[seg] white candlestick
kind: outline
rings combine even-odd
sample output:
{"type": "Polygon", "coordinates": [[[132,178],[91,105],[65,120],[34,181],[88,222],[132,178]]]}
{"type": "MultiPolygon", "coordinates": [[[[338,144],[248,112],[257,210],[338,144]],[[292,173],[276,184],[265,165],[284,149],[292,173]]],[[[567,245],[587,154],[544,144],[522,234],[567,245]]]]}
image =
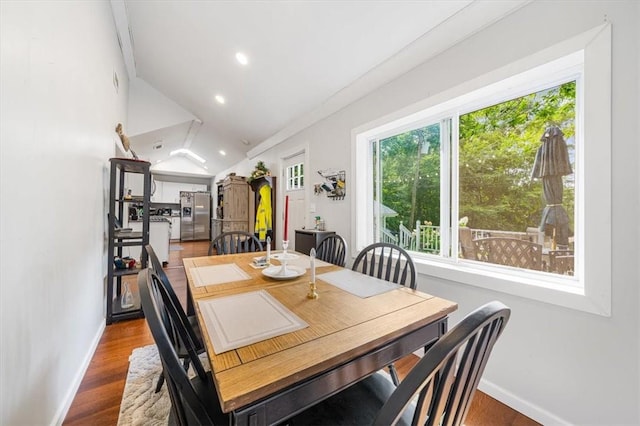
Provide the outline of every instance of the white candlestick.
{"type": "Polygon", "coordinates": [[[271,240],[269,236],[267,236],[266,241],[266,263],[269,264],[270,264],[271,244],[271,240]]]}
{"type": "Polygon", "coordinates": [[[316,279],[315,278],[315,264],[316,252],[314,248],[312,248],[310,252],[310,259],[311,279],[311,283],[315,283],[316,279]]]}

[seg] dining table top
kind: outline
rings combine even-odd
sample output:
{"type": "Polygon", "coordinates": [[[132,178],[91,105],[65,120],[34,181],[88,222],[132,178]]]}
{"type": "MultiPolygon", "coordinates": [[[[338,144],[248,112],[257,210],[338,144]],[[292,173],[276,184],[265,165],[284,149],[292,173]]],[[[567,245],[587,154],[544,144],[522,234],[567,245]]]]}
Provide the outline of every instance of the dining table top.
{"type": "MultiPolygon", "coordinates": [[[[416,290],[401,286],[370,297],[360,297],[325,281],[322,274],[345,269],[339,266],[318,262],[321,266],[316,267],[317,299],[307,298],[310,288],[310,269],[294,279],[280,280],[263,275],[263,270],[252,266],[253,258],[264,253],[245,253],[239,254],[187,258],[183,259],[190,294],[193,299],[207,352],[211,363],[212,373],[222,410],[229,412],[253,403],[365,354],[401,336],[444,318],[457,309],[456,303],[416,290]],[[218,298],[262,290],[309,326],[223,352],[216,351],[200,304],[218,298]],[[195,281],[200,269],[217,265],[234,265],[250,278],[208,285],[195,281]]],[[[308,258],[305,254],[296,253],[304,263],[308,258]]],[[[252,316],[250,309],[242,315],[252,316]]]]}

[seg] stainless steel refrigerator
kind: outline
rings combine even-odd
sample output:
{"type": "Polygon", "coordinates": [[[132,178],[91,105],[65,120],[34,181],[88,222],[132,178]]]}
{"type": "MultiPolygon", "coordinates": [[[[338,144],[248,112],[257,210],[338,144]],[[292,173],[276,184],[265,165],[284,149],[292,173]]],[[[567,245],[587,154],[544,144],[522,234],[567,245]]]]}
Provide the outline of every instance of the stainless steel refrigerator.
{"type": "Polygon", "coordinates": [[[181,210],[180,239],[183,241],[200,240],[208,240],[210,237],[210,223],[211,201],[211,196],[209,192],[194,192],[180,191],[181,210]]]}

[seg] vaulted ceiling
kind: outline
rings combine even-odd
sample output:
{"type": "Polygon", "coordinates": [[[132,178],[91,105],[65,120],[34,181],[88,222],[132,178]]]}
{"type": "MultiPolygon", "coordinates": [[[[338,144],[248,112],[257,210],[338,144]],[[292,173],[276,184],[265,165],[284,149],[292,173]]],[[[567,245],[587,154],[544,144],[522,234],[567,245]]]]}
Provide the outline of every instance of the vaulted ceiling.
{"type": "Polygon", "coordinates": [[[443,1],[234,1],[112,0],[112,8],[130,79],[130,109],[128,126],[133,147],[139,156],[155,163],[168,161],[170,152],[180,148],[188,148],[205,160],[203,172],[213,175],[233,165],[248,155],[253,156],[317,120],[338,110],[526,3],[522,1],[451,0],[443,1]],[[235,57],[239,51],[248,57],[248,65],[241,65],[235,57]],[[215,95],[224,96],[224,105],[216,101],[215,95]],[[174,112],[166,113],[168,104],[174,112]]]}

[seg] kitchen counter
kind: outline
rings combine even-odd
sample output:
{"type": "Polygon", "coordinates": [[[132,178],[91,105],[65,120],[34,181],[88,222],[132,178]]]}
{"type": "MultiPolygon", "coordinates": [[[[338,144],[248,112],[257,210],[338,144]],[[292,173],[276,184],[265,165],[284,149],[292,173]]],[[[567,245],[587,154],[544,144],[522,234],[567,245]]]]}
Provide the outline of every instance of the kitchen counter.
{"type": "MultiPolygon", "coordinates": [[[[170,216],[150,216],[150,222],[164,222],[171,223],[170,216]]],[[[128,222],[133,223],[142,223],[142,220],[138,219],[139,220],[131,220],[128,222]]]]}
{"type": "MultiPolygon", "coordinates": [[[[149,226],[149,243],[153,248],[161,262],[167,263],[169,259],[169,244],[171,228],[171,222],[168,217],[160,216],[151,216],[149,226]]],[[[141,253],[141,246],[136,247],[128,247],[129,255],[137,260],[140,259],[141,253]]],[[[137,220],[129,222],[128,226],[131,227],[133,232],[141,232],[143,224],[142,220],[137,220]]]]}

